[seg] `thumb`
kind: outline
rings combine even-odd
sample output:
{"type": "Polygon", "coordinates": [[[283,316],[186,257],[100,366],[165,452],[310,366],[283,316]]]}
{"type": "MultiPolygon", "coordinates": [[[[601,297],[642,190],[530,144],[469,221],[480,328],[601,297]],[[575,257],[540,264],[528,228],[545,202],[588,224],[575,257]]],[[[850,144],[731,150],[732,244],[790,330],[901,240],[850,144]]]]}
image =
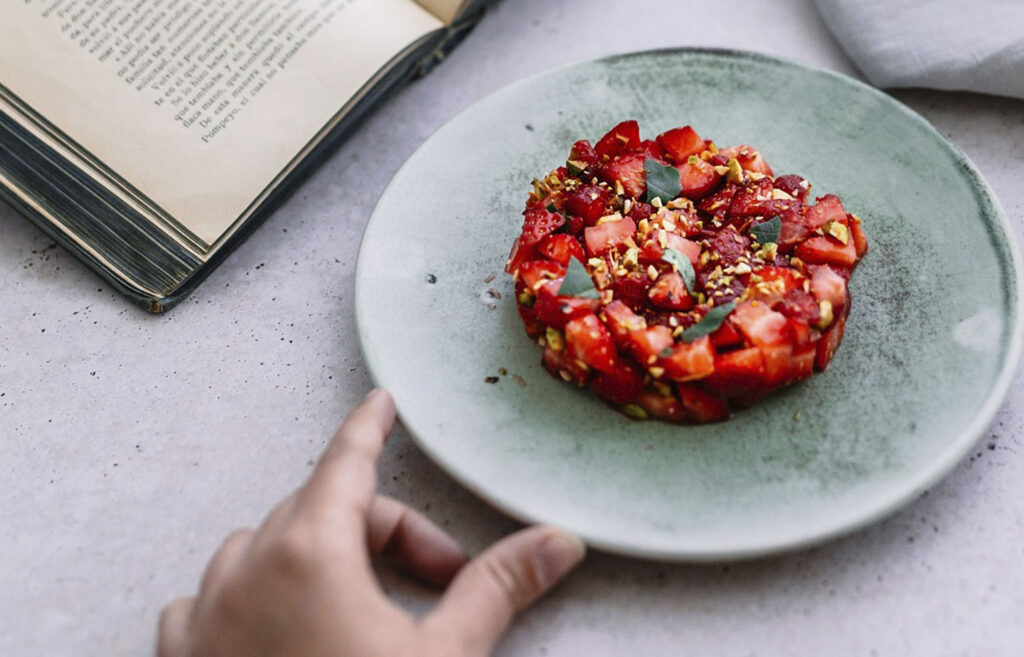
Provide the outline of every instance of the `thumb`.
{"type": "Polygon", "coordinates": [[[425,626],[439,631],[439,635],[459,646],[457,654],[475,657],[489,654],[516,614],[552,587],[582,560],[586,548],[578,538],[554,527],[538,526],[522,530],[496,543],[461,569],[437,607],[424,621],[425,626]]]}

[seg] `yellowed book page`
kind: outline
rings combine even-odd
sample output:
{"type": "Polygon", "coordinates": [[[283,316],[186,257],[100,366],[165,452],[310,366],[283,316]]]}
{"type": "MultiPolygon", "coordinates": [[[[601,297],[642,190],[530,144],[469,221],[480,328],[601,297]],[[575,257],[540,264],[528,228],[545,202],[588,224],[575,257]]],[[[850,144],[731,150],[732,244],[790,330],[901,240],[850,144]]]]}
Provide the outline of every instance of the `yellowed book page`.
{"type": "Polygon", "coordinates": [[[447,25],[453,23],[465,4],[465,0],[418,0],[416,1],[437,17],[447,25]]]}
{"type": "Polygon", "coordinates": [[[0,82],[208,244],[213,244],[305,145],[378,70],[410,44],[444,25],[432,14],[409,0],[23,0],[6,3],[0,23],[0,82]]]}

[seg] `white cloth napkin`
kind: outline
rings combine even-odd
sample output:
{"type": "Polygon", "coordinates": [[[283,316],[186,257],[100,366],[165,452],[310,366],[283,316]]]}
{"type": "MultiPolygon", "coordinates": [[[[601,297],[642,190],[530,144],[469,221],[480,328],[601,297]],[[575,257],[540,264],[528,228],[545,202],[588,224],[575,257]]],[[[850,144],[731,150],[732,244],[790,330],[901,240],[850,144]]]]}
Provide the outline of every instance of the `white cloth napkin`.
{"type": "Polygon", "coordinates": [[[815,0],[822,16],[847,53],[872,84],[881,87],[925,87],[953,90],[967,90],[1024,98],[1024,0],[815,0]]]}

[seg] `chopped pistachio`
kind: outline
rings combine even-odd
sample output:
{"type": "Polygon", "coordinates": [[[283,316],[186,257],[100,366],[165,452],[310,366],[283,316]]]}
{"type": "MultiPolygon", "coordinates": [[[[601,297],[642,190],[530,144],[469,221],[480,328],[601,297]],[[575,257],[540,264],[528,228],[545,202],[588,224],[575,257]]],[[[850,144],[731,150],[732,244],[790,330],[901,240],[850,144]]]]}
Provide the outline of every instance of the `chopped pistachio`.
{"type": "Polygon", "coordinates": [[[793,200],[792,196],[783,190],[777,188],[773,188],[771,196],[772,199],[787,200],[793,200]]]}
{"type": "Polygon", "coordinates": [[[655,378],[660,378],[665,373],[665,369],[662,367],[655,366],[648,369],[649,373],[655,378]]]}
{"type": "Polygon", "coordinates": [[[648,413],[641,407],[635,404],[626,404],[621,407],[622,412],[628,416],[640,420],[644,420],[648,418],[648,413]]]}
{"type": "Polygon", "coordinates": [[[726,175],[727,182],[740,183],[743,181],[743,170],[740,164],[736,158],[732,158],[727,162],[728,171],[726,175]]]}
{"type": "Polygon", "coordinates": [[[545,338],[548,346],[555,351],[559,351],[563,350],[565,345],[562,336],[559,331],[550,327],[546,327],[545,338]]]}
{"type": "Polygon", "coordinates": [[[848,244],[849,240],[849,231],[846,225],[836,220],[830,220],[826,226],[826,232],[844,245],[848,244]]]}
{"type": "Polygon", "coordinates": [[[652,280],[657,279],[659,273],[656,267],[653,264],[648,266],[647,273],[648,277],[652,280]]]}
{"type": "Polygon", "coordinates": [[[597,222],[598,225],[622,220],[623,218],[622,213],[616,212],[611,214],[600,217],[597,222]]]}
{"type": "Polygon", "coordinates": [[[816,327],[823,329],[830,325],[833,320],[833,308],[831,302],[828,300],[823,300],[819,302],[819,309],[820,317],[816,327]]]}

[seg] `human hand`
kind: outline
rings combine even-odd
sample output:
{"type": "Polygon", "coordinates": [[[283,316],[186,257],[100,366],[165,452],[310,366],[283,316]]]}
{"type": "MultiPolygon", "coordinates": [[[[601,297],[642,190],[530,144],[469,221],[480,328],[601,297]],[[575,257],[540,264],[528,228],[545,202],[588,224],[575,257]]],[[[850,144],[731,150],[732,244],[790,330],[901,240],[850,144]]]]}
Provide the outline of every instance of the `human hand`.
{"type": "Polygon", "coordinates": [[[425,517],[397,501],[376,494],[376,463],[396,415],[390,394],[376,389],[351,413],[328,446],[307,483],[281,502],[256,530],[239,530],[228,537],[209,563],[196,598],[181,598],[167,606],[160,619],[157,657],[482,657],[489,654],[515,615],[567,574],[582,558],[585,550],[579,540],[555,528],[539,526],[525,529],[503,539],[469,562],[455,540],[425,517]],[[385,555],[412,573],[437,584],[450,584],[436,608],[420,619],[414,618],[386,598],[372,570],[371,555],[385,555]]]}

